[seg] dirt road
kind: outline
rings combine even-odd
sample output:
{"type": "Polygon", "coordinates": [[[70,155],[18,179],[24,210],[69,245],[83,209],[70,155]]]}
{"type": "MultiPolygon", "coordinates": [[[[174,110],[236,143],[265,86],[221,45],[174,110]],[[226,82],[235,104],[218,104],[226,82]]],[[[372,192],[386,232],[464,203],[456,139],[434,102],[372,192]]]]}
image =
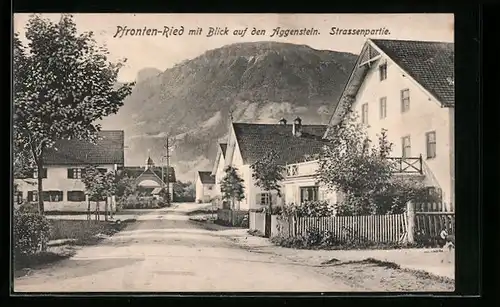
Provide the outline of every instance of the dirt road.
{"type": "Polygon", "coordinates": [[[125,230],[95,246],[80,249],[74,257],[15,280],[14,292],[73,292],[140,291],[174,292],[185,291],[189,292],[208,291],[226,292],[295,291],[329,292],[362,290],[347,285],[339,280],[316,272],[310,267],[270,254],[250,252],[240,247],[229,239],[224,231],[216,231],[204,229],[197,223],[188,220],[184,206],[180,206],[178,211],[161,209],[142,216],[125,230]]]}

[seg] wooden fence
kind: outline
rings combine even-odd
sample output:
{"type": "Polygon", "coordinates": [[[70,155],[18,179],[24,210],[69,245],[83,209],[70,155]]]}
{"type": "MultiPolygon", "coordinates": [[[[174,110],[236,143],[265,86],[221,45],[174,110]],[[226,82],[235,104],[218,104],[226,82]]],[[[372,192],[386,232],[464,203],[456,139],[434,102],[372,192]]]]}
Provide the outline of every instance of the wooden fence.
{"type": "Polygon", "coordinates": [[[406,217],[405,214],[395,214],[393,215],[350,216],[321,217],[317,218],[313,217],[300,217],[294,218],[276,219],[279,235],[286,237],[293,237],[306,235],[307,231],[315,228],[321,231],[329,231],[340,241],[367,242],[385,243],[392,242],[399,242],[403,240],[407,227],[406,217]]]}
{"type": "MultiPolygon", "coordinates": [[[[309,217],[285,217],[271,216],[271,236],[295,237],[306,235],[307,231],[315,228],[321,231],[330,231],[340,241],[368,242],[377,243],[400,243],[405,242],[416,243],[420,240],[433,240],[439,238],[441,230],[446,229],[449,235],[455,235],[455,212],[446,212],[444,204],[415,204],[409,203],[406,212],[401,214],[383,215],[355,216],[309,217]]],[[[264,213],[249,212],[249,228],[264,234],[267,222],[264,213]]]]}
{"type": "Polygon", "coordinates": [[[429,239],[436,238],[440,236],[440,232],[444,229],[447,231],[448,235],[455,235],[455,214],[452,212],[415,212],[415,216],[414,233],[421,238],[429,239]]]}

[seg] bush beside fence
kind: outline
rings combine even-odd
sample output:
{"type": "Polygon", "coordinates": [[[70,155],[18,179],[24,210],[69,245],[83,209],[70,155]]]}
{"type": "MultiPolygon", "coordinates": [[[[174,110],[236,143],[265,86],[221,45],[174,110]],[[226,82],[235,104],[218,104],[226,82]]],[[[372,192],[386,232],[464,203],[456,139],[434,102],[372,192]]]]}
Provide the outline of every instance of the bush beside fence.
{"type": "Polygon", "coordinates": [[[248,227],[248,211],[237,210],[225,209],[218,209],[217,212],[217,222],[220,224],[231,226],[242,227],[248,227]]]}
{"type": "MultiPolygon", "coordinates": [[[[307,217],[276,215],[272,215],[270,221],[271,237],[292,238],[300,238],[306,236],[310,231],[327,232],[335,238],[336,242],[365,243],[393,243],[397,244],[406,243],[415,244],[419,246],[437,246],[441,230],[445,229],[449,235],[455,235],[455,216],[453,212],[438,211],[428,212],[414,211],[424,206],[412,206],[410,202],[407,212],[400,214],[381,215],[351,216],[307,217]]],[[[250,230],[264,234],[266,229],[266,213],[250,212],[249,217],[250,230]]],[[[437,206],[427,206],[431,208],[437,206]]]]}

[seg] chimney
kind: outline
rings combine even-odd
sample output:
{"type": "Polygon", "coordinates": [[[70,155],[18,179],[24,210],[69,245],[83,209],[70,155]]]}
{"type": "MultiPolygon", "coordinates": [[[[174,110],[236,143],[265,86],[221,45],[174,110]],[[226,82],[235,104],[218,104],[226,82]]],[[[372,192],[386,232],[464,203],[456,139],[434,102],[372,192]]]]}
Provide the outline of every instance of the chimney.
{"type": "Polygon", "coordinates": [[[286,125],[287,124],[287,120],[284,118],[282,118],[279,120],[279,124],[282,125],[286,125]]]}
{"type": "Polygon", "coordinates": [[[294,120],[292,128],[292,132],[294,136],[300,137],[302,132],[302,126],[301,122],[302,120],[298,117],[294,120]]]}

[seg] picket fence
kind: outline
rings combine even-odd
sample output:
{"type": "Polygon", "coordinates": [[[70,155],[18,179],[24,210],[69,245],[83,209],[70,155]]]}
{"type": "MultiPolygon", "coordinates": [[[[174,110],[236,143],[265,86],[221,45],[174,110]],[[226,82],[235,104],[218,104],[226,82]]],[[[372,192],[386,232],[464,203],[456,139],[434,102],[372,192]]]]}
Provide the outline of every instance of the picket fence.
{"type": "Polygon", "coordinates": [[[329,231],[340,241],[385,243],[402,241],[407,228],[406,214],[394,214],[392,215],[349,216],[321,217],[304,217],[277,219],[277,228],[281,236],[288,237],[293,237],[306,235],[307,231],[315,228],[321,231],[329,231]]]}
{"type": "Polygon", "coordinates": [[[455,235],[455,213],[444,211],[445,206],[441,204],[413,204],[409,203],[406,212],[401,214],[358,216],[309,217],[280,217],[273,215],[267,222],[271,224],[266,232],[266,218],[265,213],[249,212],[249,228],[267,236],[295,237],[305,235],[307,231],[315,228],[321,231],[330,231],[340,241],[383,243],[415,242],[419,240],[432,240],[439,237],[441,230],[446,229],[449,235],[455,235]]]}

